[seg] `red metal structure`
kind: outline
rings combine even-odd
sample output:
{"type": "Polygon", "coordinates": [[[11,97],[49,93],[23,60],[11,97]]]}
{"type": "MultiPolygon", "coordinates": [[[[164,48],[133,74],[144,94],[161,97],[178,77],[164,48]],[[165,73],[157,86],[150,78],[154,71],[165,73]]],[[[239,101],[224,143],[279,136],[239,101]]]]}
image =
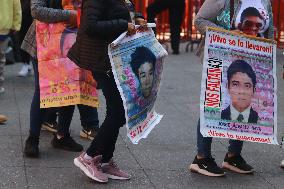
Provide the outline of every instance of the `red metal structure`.
{"type": "MultiPolygon", "coordinates": [[[[193,44],[198,43],[200,40],[201,36],[196,29],[193,21],[195,16],[202,4],[203,4],[204,0],[186,0],[185,15],[184,20],[182,24],[181,38],[181,42],[188,42],[186,51],[191,44],[191,51],[193,48],[193,44]]],[[[284,49],[284,0],[271,0],[273,8],[274,21],[275,31],[275,41],[276,39],[279,47],[284,49]]],[[[168,15],[168,11],[166,11],[157,16],[157,37],[162,43],[169,41],[170,36],[169,25],[168,15]]],[[[136,8],[136,10],[140,11],[146,18],[147,16],[146,9],[153,0],[134,0],[136,8]]]]}

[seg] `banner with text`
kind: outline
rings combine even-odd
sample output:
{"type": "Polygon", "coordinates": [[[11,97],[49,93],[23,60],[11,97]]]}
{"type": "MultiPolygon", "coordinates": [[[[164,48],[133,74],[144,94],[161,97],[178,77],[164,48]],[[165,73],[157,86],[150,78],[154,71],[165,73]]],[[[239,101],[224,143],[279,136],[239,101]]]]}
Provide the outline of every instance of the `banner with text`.
{"type": "Polygon", "coordinates": [[[201,132],[204,137],[213,137],[228,138],[237,140],[273,144],[278,144],[277,139],[277,99],[276,92],[277,88],[276,65],[276,45],[273,41],[261,38],[256,38],[220,29],[208,28],[206,35],[206,41],[204,53],[203,68],[201,87],[200,105],[201,125],[201,132]]]}
{"type": "Polygon", "coordinates": [[[152,30],[150,29],[146,32],[139,32],[132,36],[128,36],[124,33],[115,41],[109,45],[109,55],[112,66],[112,70],[120,93],[123,100],[125,112],[127,129],[127,135],[133,143],[137,143],[142,138],[146,138],[152,129],[160,122],[162,115],[156,114],[154,107],[158,93],[163,69],[163,62],[167,52],[157,40],[152,30]]]}
{"type": "Polygon", "coordinates": [[[80,104],[88,105],[94,107],[98,107],[98,97],[96,89],[96,81],[94,80],[91,72],[80,68],[74,63],[66,57],[69,50],[76,40],[77,30],[66,28],[64,23],[47,24],[37,21],[36,26],[37,51],[40,91],[40,107],[43,108],[56,107],[80,104]]]}

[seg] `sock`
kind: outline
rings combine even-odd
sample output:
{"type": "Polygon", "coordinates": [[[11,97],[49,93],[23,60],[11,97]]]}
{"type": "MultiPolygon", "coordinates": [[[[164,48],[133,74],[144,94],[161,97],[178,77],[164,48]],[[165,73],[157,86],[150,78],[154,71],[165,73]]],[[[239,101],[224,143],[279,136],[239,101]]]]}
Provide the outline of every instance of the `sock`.
{"type": "Polygon", "coordinates": [[[84,155],[84,159],[88,160],[92,160],[94,158],[90,156],[86,153],[84,155]]]}

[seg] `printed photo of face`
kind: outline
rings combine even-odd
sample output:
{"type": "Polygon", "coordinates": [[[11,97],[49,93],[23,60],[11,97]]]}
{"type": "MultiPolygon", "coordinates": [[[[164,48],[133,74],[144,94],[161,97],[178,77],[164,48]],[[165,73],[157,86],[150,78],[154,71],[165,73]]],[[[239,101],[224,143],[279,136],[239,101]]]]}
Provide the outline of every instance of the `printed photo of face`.
{"type": "Polygon", "coordinates": [[[138,76],[141,86],[141,90],[144,97],[147,98],[149,96],[150,96],[152,90],[154,78],[154,74],[153,63],[151,62],[145,62],[145,63],[141,65],[138,69],[138,76]]]}
{"type": "Polygon", "coordinates": [[[228,91],[231,98],[231,102],[235,109],[239,111],[239,112],[243,112],[246,109],[251,105],[252,99],[254,95],[254,86],[251,78],[245,73],[239,72],[235,72],[237,73],[233,74],[228,84],[228,91]]]}
{"type": "Polygon", "coordinates": [[[62,57],[67,57],[68,52],[69,50],[73,45],[76,39],[76,35],[77,36],[75,31],[73,32],[66,32],[66,29],[62,34],[60,44],[61,53],[62,57]]]}
{"type": "Polygon", "coordinates": [[[146,47],[137,47],[134,52],[131,56],[131,60],[130,65],[133,72],[136,76],[139,81],[140,89],[142,94],[144,98],[147,98],[151,96],[152,89],[154,84],[155,76],[155,72],[156,58],[152,51],[146,47]]]}
{"type": "Polygon", "coordinates": [[[264,22],[261,15],[257,9],[253,7],[247,7],[242,13],[241,17],[241,21],[238,26],[238,29],[244,33],[248,35],[257,36],[263,27],[264,26],[264,22]]]}

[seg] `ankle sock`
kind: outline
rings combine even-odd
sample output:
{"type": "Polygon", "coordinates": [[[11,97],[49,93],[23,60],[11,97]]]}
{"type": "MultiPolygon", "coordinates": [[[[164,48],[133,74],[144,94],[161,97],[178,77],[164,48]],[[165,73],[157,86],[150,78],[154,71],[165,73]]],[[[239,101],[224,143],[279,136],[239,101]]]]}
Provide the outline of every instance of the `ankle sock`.
{"type": "Polygon", "coordinates": [[[92,160],[94,158],[90,156],[86,153],[84,155],[84,159],[88,160],[92,160]]]}

